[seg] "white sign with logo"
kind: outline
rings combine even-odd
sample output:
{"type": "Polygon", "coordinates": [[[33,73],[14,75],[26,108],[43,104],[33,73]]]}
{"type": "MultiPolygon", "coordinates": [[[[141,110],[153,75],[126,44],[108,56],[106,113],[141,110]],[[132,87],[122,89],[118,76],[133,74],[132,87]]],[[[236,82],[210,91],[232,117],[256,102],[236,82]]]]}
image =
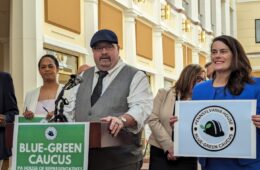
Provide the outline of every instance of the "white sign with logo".
{"type": "Polygon", "coordinates": [[[215,157],[238,158],[256,158],[256,129],[251,119],[252,115],[256,114],[256,100],[204,100],[202,101],[180,101],[176,102],[175,115],[178,116],[178,120],[174,125],[174,155],[177,156],[200,157],[215,157]]]}

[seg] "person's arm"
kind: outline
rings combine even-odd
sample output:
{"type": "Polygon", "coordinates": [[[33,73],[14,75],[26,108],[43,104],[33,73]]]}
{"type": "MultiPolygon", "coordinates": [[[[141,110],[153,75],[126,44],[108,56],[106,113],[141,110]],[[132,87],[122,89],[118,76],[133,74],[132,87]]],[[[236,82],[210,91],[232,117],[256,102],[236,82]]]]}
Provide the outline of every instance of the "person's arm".
{"type": "MultiPolygon", "coordinates": [[[[160,115],[163,114],[167,114],[165,113],[161,113],[160,110],[161,106],[162,108],[162,104],[165,99],[167,91],[164,89],[160,89],[154,99],[153,109],[151,114],[148,120],[148,124],[151,130],[153,135],[157,141],[166,153],[170,149],[172,149],[173,145],[171,136],[170,136],[165,128],[162,124],[160,119],[160,115]]],[[[170,125],[170,119],[169,121],[169,127],[170,125]]]]}
{"type": "MultiPolygon", "coordinates": [[[[138,71],[131,82],[129,95],[127,99],[129,107],[129,109],[124,115],[120,115],[123,117],[127,117],[127,116],[131,117],[134,123],[131,123],[127,128],[130,132],[134,133],[138,133],[144,126],[148,118],[151,113],[153,105],[153,96],[151,91],[149,82],[147,77],[143,71],[138,71]]],[[[127,121],[130,122],[132,121],[127,121]]]]}
{"type": "Polygon", "coordinates": [[[17,102],[16,100],[15,93],[13,83],[11,76],[8,74],[4,74],[5,77],[3,77],[3,86],[4,104],[4,113],[0,113],[1,121],[1,126],[4,126],[6,122],[7,123],[12,123],[14,120],[14,116],[18,114],[19,110],[18,112],[17,102]]]}
{"type": "MultiPolygon", "coordinates": [[[[176,157],[174,156],[173,149],[173,143],[172,138],[167,131],[166,127],[162,124],[163,120],[160,119],[166,115],[168,114],[166,113],[162,113],[161,110],[162,107],[165,107],[163,103],[167,103],[167,99],[168,100],[166,96],[168,96],[167,94],[167,90],[163,89],[160,89],[157,94],[154,100],[153,110],[148,120],[148,123],[153,135],[164,151],[166,155],[168,160],[176,160],[176,157]]],[[[177,117],[175,116],[171,116],[169,120],[169,121],[167,121],[168,124],[165,126],[170,126],[170,121],[171,123],[173,123],[177,121],[177,117]]],[[[173,105],[175,103],[171,102],[169,102],[173,105]]],[[[174,110],[169,111],[172,113],[173,111],[174,110]]],[[[167,118],[168,120],[168,117],[164,117],[167,118]]]]}
{"type": "Polygon", "coordinates": [[[24,103],[24,112],[21,114],[27,119],[32,119],[34,117],[34,113],[30,110],[30,105],[32,98],[32,94],[35,92],[33,91],[29,91],[31,92],[27,92],[26,95],[24,103]]]}
{"type": "Polygon", "coordinates": [[[131,81],[129,95],[127,98],[129,109],[127,112],[119,116],[120,117],[109,116],[102,118],[101,117],[101,121],[110,122],[110,126],[109,126],[112,135],[116,136],[121,129],[124,128],[128,130],[130,132],[137,134],[143,127],[146,121],[152,110],[153,97],[152,94],[148,80],[146,76],[143,71],[138,71],[133,78],[132,83],[131,81]]]}
{"type": "Polygon", "coordinates": [[[260,79],[256,79],[256,82],[257,86],[256,84],[257,94],[256,92],[257,100],[257,111],[256,115],[254,115],[252,116],[252,120],[257,129],[257,132],[260,133],[260,91],[259,87],[260,83],[260,79]]]}

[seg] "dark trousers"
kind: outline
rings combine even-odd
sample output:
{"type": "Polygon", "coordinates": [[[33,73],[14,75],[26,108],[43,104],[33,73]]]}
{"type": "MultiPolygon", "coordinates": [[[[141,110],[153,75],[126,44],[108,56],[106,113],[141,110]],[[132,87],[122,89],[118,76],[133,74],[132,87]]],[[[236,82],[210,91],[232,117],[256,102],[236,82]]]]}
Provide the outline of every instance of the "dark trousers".
{"type": "Polygon", "coordinates": [[[197,160],[196,158],[182,157],[178,157],[177,160],[173,161],[169,161],[167,158],[167,156],[162,149],[156,147],[151,145],[150,152],[150,159],[149,170],[188,170],[197,170],[197,160]]]}
{"type": "MultiPolygon", "coordinates": [[[[142,165],[142,161],[139,162],[123,166],[117,168],[113,168],[109,169],[109,168],[106,170],[140,170],[142,165]]],[[[102,169],[97,169],[95,166],[90,164],[88,170],[100,170],[102,169]]],[[[101,162],[100,162],[101,164],[103,163],[101,162]]]]}
{"type": "MultiPolygon", "coordinates": [[[[121,155],[120,152],[121,154],[120,149],[121,151],[122,147],[117,148],[115,147],[111,148],[107,147],[108,148],[98,148],[90,149],[89,152],[89,157],[88,170],[140,170],[140,169],[142,165],[142,160],[138,161],[138,159],[134,160],[132,155],[128,154],[125,153],[121,155]]],[[[142,159],[142,154],[141,157],[142,159]]]]}

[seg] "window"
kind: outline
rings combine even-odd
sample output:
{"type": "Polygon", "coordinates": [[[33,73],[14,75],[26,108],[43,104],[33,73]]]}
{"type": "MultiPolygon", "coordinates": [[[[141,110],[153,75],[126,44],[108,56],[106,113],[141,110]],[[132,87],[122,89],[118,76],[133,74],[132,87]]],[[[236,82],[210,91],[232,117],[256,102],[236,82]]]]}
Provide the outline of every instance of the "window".
{"type": "Polygon", "coordinates": [[[145,58],[151,60],[153,59],[153,55],[152,46],[153,46],[152,41],[152,27],[143,22],[139,20],[136,20],[136,51],[137,55],[145,58]]]}
{"type": "Polygon", "coordinates": [[[255,22],[255,39],[256,43],[260,43],[260,19],[256,19],[255,22]]]}
{"type": "Polygon", "coordinates": [[[76,74],[77,73],[78,65],[78,57],[76,56],[64,53],[50,49],[45,49],[45,53],[47,54],[51,54],[55,56],[58,59],[59,63],[59,83],[64,84],[70,79],[70,75],[72,74],[76,74]]]}
{"type": "Polygon", "coordinates": [[[192,64],[192,49],[185,45],[182,45],[183,49],[183,65],[184,67],[190,64],[192,64]]]}
{"type": "Polygon", "coordinates": [[[123,14],[121,10],[117,8],[116,8],[103,0],[99,0],[98,2],[99,6],[98,13],[99,11],[99,29],[108,29],[112,30],[117,34],[120,48],[122,49],[123,47],[123,14]]]}
{"type": "Polygon", "coordinates": [[[165,34],[162,35],[163,47],[163,61],[164,65],[166,65],[173,68],[175,67],[175,40],[171,37],[165,34]]]}

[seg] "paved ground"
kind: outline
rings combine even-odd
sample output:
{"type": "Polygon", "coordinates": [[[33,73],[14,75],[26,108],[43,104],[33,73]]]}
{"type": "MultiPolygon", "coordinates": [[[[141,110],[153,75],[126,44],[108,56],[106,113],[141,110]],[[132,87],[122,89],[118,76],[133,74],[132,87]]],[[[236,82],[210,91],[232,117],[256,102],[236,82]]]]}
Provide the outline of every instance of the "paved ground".
{"type": "Polygon", "coordinates": [[[149,166],[149,158],[147,158],[145,157],[143,161],[143,165],[141,169],[142,170],[148,170],[149,166]]]}
{"type": "Polygon", "coordinates": [[[143,165],[141,169],[142,170],[148,170],[149,166],[149,163],[143,163],[143,165]]]}

